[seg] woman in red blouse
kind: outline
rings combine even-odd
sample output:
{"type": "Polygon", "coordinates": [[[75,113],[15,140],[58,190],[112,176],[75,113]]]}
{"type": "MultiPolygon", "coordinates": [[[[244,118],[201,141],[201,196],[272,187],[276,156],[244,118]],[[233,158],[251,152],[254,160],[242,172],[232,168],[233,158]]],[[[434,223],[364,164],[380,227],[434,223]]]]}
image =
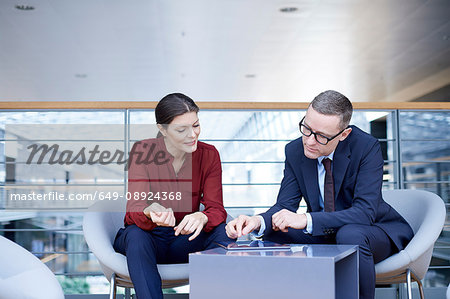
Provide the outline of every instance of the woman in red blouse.
{"type": "Polygon", "coordinates": [[[198,115],[199,108],[192,99],[182,94],[176,93],[165,96],[158,104],[155,110],[156,120],[159,130],[158,137],[144,140],[135,143],[130,153],[128,177],[127,210],[125,218],[125,227],[118,231],[114,244],[115,251],[126,255],[130,275],[138,298],[142,299],[153,298],[162,298],[161,281],[156,264],[188,262],[189,253],[217,247],[217,243],[228,243],[234,241],[225,234],[225,222],[227,214],[223,206],[220,157],[214,146],[198,141],[200,126],[198,115]],[[200,204],[204,205],[204,210],[199,212],[200,204]]]}

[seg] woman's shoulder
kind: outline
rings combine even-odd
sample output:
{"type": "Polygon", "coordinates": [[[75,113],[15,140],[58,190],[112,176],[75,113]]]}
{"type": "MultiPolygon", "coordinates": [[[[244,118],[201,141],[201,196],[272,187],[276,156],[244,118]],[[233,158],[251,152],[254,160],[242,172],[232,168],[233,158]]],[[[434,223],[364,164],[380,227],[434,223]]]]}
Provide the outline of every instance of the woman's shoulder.
{"type": "Polygon", "coordinates": [[[201,155],[202,156],[217,156],[219,155],[217,149],[213,145],[199,141],[198,140],[197,147],[197,151],[196,149],[197,154],[201,155]]]}
{"type": "Polygon", "coordinates": [[[214,151],[217,151],[217,149],[212,145],[204,142],[198,141],[197,146],[198,149],[214,151]]]}
{"type": "Polygon", "coordinates": [[[207,153],[217,153],[217,150],[215,146],[211,144],[200,141],[197,141],[197,150],[207,153]]]}
{"type": "Polygon", "coordinates": [[[220,169],[221,161],[219,153],[215,146],[210,144],[198,141],[197,146],[197,150],[193,153],[192,157],[192,161],[193,165],[196,165],[205,171],[220,169]]]}

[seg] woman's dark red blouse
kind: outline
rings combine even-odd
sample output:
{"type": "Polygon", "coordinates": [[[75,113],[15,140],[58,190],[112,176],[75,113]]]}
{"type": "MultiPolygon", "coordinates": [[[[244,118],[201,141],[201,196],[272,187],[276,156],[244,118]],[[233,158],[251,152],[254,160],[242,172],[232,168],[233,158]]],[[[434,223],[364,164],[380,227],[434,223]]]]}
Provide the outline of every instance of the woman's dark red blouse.
{"type": "Polygon", "coordinates": [[[208,217],[208,221],[203,230],[208,232],[225,221],[227,215],[223,205],[222,184],[222,172],[219,154],[215,147],[199,141],[196,151],[187,155],[182,167],[176,175],[172,165],[173,157],[167,151],[163,138],[155,138],[141,141],[135,143],[130,153],[128,175],[127,210],[124,221],[126,225],[134,224],[145,230],[151,230],[157,226],[142,212],[146,207],[154,202],[173,209],[177,224],[188,214],[198,211],[201,202],[204,206],[203,213],[208,217]],[[178,202],[176,196],[182,197],[178,202]]]}

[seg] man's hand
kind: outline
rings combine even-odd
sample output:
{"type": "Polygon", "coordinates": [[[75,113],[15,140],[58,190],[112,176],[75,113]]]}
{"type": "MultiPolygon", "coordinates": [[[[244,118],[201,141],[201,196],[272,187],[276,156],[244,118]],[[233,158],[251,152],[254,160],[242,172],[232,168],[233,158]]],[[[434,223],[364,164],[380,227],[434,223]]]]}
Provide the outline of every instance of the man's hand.
{"type": "Polygon", "coordinates": [[[307,224],[307,218],[305,214],[299,214],[283,209],[272,215],[272,228],[276,231],[280,230],[283,232],[287,232],[289,227],[296,229],[304,229],[307,224]]]}
{"type": "Polygon", "coordinates": [[[158,226],[162,226],[173,227],[175,224],[175,220],[176,220],[172,209],[170,208],[166,209],[166,208],[157,203],[154,203],[144,209],[144,214],[149,218],[158,226]]]}
{"type": "Polygon", "coordinates": [[[174,228],[176,237],[180,234],[185,235],[193,233],[192,236],[190,236],[188,240],[191,241],[197,237],[199,235],[203,228],[206,224],[208,220],[208,218],[204,213],[200,212],[196,212],[185,216],[181,222],[175,227],[174,228]]]}
{"type": "Polygon", "coordinates": [[[235,239],[247,234],[257,229],[259,230],[261,225],[260,220],[260,218],[256,216],[252,216],[240,215],[239,217],[229,222],[226,226],[226,232],[229,238],[235,239]]]}

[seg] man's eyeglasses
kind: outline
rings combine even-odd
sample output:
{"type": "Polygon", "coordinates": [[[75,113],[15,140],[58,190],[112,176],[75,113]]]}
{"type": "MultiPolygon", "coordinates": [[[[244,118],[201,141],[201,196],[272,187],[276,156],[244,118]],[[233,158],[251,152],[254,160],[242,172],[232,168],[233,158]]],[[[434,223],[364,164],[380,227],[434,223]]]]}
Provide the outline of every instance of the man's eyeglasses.
{"type": "Polygon", "coordinates": [[[299,124],[299,128],[301,133],[305,136],[308,137],[312,135],[313,134],[315,138],[315,139],[319,144],[326,145],[331,141],[340,135],[345,129],[342,130],[337,134],[332,137],[327,137],[319,133],[314,132],[307,126],[303,124],[304,118],[306,117],[303,117],[299,124]]]}

